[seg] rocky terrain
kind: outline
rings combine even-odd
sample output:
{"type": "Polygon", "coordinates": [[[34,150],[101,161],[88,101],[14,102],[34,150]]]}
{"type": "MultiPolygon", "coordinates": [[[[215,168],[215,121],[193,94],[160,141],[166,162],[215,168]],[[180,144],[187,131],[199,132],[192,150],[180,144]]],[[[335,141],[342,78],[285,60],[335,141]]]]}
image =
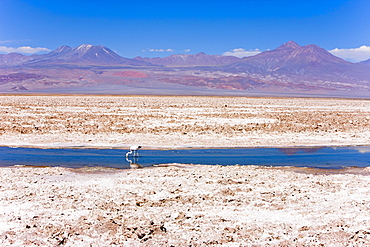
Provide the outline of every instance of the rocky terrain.
{"type": "Polygon", "coordinates": [[[370,145],[370,100],[296,98],[249,98],[243,97],[135,96],[11,96],[2,95],[0,99],[0,145],[12,146],[61,147],[73,146],[126,148],[133,144],[139,144],[147,148],[221,147],[294,146],[315,146],[370,145]]]}

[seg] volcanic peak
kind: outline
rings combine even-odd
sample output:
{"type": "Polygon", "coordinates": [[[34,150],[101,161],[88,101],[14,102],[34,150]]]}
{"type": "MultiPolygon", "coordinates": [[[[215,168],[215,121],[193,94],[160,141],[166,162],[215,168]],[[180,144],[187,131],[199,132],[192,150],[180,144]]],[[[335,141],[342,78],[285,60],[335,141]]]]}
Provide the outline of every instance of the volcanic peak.
{"type": "Polygon", "coordinates": [[[55,50],[47,54],[38,57],[28,62],[26,65],[36,66],[40,65],[47,66],[59,64],[74,64],[87,65],[85,64],[105,65],[122,64],[136,66],[153,66],[147,62],[137,61],[132,59],[124,58],[120,56],[108,48],[102,45],[97,46],[89,44],[84,44],[77,47],[72,48],[68,46],[64,45],[59,47],[55,50]]]}
{"type": "Polygon", "coordinates": [[[293,41],[289,41],[276,48],[276,50],[281,50],[285,49],[283,50],[290,49],[296,49],[301,47],[295,42],[293,41]]]}
{"type": "Polygon", "coordinates": [[[57,53],[61,53],[70,51],[72,49],[71,47],[66,45],[63,45],[59,47],[53,52],[57,53]]]}

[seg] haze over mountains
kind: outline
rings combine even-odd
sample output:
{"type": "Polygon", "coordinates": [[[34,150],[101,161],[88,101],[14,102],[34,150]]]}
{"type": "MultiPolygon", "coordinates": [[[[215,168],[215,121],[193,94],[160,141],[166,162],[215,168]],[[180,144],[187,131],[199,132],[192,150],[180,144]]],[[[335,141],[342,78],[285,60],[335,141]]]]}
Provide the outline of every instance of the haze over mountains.
{"type": "Polygon", "coordinates": [[[105,46],[82,45],[74,48],[67,46],[62,46],[47,54],[27,56],[15,53],[0,55],[0,92],[22,91],[27,92],[72,93],[157,94],[204,94],[227,95],[314,95],[329,96],[368,97],[370,90],[370,59],[361,63],[351,63],[335,56],[323,49],[315,45],[300,46],[292,40],[273,50],[266,51],[252,57],[239,58],[231,56],[207,55],[205,53],[172,55],[164,58],[147,58],[137,57],[133,59],[121,57],[105,46]]]}

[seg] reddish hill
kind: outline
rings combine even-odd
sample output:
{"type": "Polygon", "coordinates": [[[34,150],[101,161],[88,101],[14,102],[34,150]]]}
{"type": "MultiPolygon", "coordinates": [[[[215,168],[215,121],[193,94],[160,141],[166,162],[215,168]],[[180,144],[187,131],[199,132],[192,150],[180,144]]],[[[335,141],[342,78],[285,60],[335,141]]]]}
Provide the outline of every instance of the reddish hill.
{"type": "Polygon", "coordinates": [[[145,78],[150,77],[146,74],[138,71],[125,71],[121,72],[116,72],[111,75],[113,75],[122,77],[133,78],[145,78]]]}
{"type": "Polygon", "coordinates": [[[13,74],[4,75],[0,75],[0,84],[12,82],[17,82],[32,79],[37,80],[45,78],[46,76],[38,74],[28,73],[11,73],[13,74]]]}

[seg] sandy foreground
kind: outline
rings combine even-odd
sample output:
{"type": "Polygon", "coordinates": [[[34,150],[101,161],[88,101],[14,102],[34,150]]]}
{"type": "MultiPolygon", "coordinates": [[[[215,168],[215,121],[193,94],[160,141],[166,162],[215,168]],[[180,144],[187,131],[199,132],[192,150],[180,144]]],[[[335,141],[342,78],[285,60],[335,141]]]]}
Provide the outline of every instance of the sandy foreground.
{"type": "MultiPolygon", "coordinates": [[[[303,168],[276,168],[245,166],[208,166],[176,164],[170,164],[162,167],[122,170],[103,168],[83,168],[79,169],[57,168],[5,167],[0,169],[0,246],[243,246],[370,246],[370,168],[347,169],[338,171],[326,171],[303,168]]],[[[205,97],[93,96],[0,96],[0,145],[6,146],[127,148],[130,144],[139,144],[147,148],[225,147],[288,146],[313,146],[370,145],[370,101],[366,100],[205,97]]]]}

